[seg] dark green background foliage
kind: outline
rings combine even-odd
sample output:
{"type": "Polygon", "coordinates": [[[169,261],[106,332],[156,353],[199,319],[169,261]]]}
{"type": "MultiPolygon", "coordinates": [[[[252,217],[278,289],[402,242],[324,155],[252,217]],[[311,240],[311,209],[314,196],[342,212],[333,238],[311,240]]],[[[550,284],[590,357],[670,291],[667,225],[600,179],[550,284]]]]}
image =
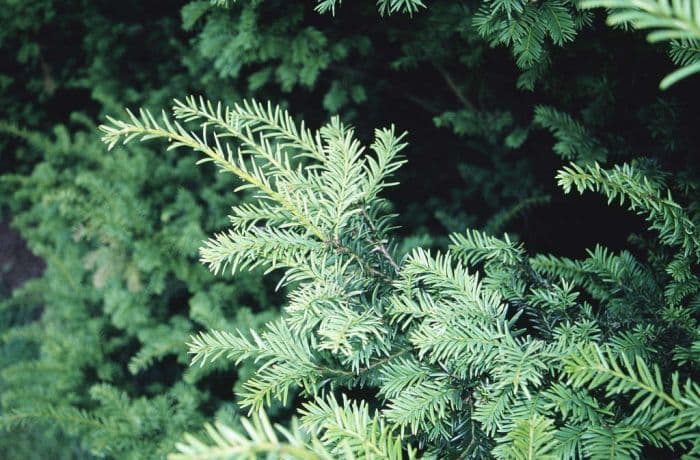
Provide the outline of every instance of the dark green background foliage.
{"type": "MultiPolygon", "coordinates": [[[[195,432],[215,417],[235,426],[240,413],[234,392],[259,364],[237,366],[222,359],[207,367],[190,366],[185,343],[194,331],[258,328],[278,316],[285,289],[275,290],[278,274],[265,277],[258,271],[217,278],[197,262],[200,242],[227,227],[227,210],[252,198],[247,193],[233,193],[237,181],[208,167],[195,167],[196,156],[155,143],[120,146],[107,153],[95,127],[107,114],[120,114],[122,107],[168,108],[172,98],[194,93],[232,104],[246,97],[274,101],[315,128],[334,113],[356,128],[360,140],[369,141],[373,128],[391,123],[408,132],[407,163],[397,174],[401,185],[386,192],[399,221],[400,247],[447,248],[449,233],[477,227],[492,235],[515,234],[533,256],[532,266],[555,279],[562,275],[583,289],[582,299],[605,311],[606,334],[624,326],[663,372],[698,378],[698,302],[697,254],[682,257],[661,243],[643,219],[595,194],[563,194],[554,176],[571,161],[584,168],[596,161],[606,168],[627,162],[661,191],[668,187],[694,223],[700,208],[697,150],[700,78],[690,77],[661,92],[658,81],[678,66],[697,62],[695,41],[675,41],[670,47],[645,43],[643,33],[607,27],[600,11],[579,10],[570,0],[413,2],[247,0],[216,2],[5,0],[0,7],[0,142],[0,212],[45,264],[44,273],[19,287],[10,282],[9,273],[28,269],[16,263],[0,268],[7,277],[0,284],[0,458],[163,458],[187,432],[195,432]]],[[[636,455],[670,457],[679,453],[647,446],[636,455]]],[[[272,414],[284,422],[292,412],[278,404],[272,414]]]]}

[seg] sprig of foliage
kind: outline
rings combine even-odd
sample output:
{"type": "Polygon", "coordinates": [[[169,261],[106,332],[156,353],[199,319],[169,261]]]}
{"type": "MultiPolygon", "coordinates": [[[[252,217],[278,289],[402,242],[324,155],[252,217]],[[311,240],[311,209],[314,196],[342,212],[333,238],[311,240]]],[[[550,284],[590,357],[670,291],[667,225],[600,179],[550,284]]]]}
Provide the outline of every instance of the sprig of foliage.
{"type": "Polygon", "coordinates": [[[561,46],[574,40],[579,30],[591,22],[591,16],[585,12],[580,11],[576,3],[566,0],[548,0],[536,3],[519,0],[500,0],[484,2],[474,16],[473,23],[480,34],[489,41],[492,46],[499,45],[509,46],[515,58],[517,66],[525,71],[518,84],[523,88],[532,89],[536,80],[542,75],[548,65],[548,52],[546,40],[550,41],[556,46],[561,46]]]}
{"type": "Polygon", "coordinates": [[[317,440],[307,441],[307,437],[296,427],[289,430],[279,425],[273,426],[266,414],[260,410],[251,420],[244,418],[240,419],[244,432],[239,432],[221,423],[206,426],[206,432],[211,441],[207,443],[191,435],[186,435],[184,441],[177,445],[178,452],[168,456],[169,460],[256,459],[263,455],[269,458],[294,459],[305,459],[312,460],[333,458],[330,454],[317,440]]]}
{"type": "MultiPolygon", "coordinates": [[[[422,0],[377,0],[376,3],[379,11],[381,15],[388,15],[401,12],[411,15],[427,7],[422,0]]],[[[335,15],[336,9],[338,7],[342,4],[342,0],[316,0],[317,4],[315,8],[319,13],[330,13],[335,15]]]]}
{"type": "Polygon", "coordinates": [[[597,162],[605,162],[607,155],[606,149],[577,121],[567,114],[546,106],[536,106],[535,110],[534,123],[551,131],[558,141],[552,149],[565,160],[581,163],[597,162]]]}
{"type": "MultiPolygon", "coordinates": [[[[529,258],[523,245],[472,230],[450,237],[453,244],[446,253],[416,248],[397,261],[390,238],[390,220],[379,192],[391,183],[389,177],[402,161],[396,156],[404,145],[392,130],[377,130],[370,157],[338,119],[314,132],[297,127],[284,112],[252,102],[231,108],[192,99],[175,105],[174,116],[185,122],[199,122],[201,136],[164,117],[158,123],[147,111],[125,123],[114,119],[102,129],[109,145],[139,137],[168,139],[171,147],[190,146],[258,192],[258,203],[233,211],[234,230],[210,240],[202,250],[203,261],[216,271],[229,262],[238,270],[258,265],[282,271],[282,283],[291,289],[285,315],[262,332],[209,332],[192,337],[190,344],[194,364],[227,358],[236,362],[252,360],[261,365],[239,392],[242,406],[257,411],[297,390],[308,400],[299,413],[303,428],[329,452],[367,458],[398,458],[412,454],[408,442],[417,442],[436,455],[451,455],[462,446],[474,454],[490,450],[498,458],[573,458],[582,453],[594,458],[614,455],[637,456],[644,443],[676,448],[697,431],[675,431],[697,408],[681,406],[677,390],[671,396],[660,389],[660,372],[651,381],[646,361],[655,355],[653,322],[665,317],[667,331],[678,327],[679,322],[654,309],[665,298],[649,272],[627,252],[617,256],[599,247],[584,262],[553,258],[529,258]],[[379,410],[370,416],[368,402],[344,398],[341,404],[328,393],[360,386],[377,390],[379,410]],[[590,346],[610,349],[609,361],[588,363],[590,346]],[[599,312],[578,301],[577,284],[591,292],[599,312]],[[619,330],[632,324],[632,318],[649,321],[650,328],[619,330]],[[611,411],[612,398],[629,397],[624,410],[611,411]],[[615,300],[618,292],[637,309],[626,309],[615,300]],[[607,383],[605,395],[593,390],[607,383]],[[237,156],[229,140],[238,140],[237,156]],[[626,410],[643,400],[642,409],[626,410]],[[523,329],[521,321],[530,321],[531,327],[523,329]],[[655,400],[670,404],[668,411],[655,400]]],[[[650,181],[628,164],[608,171],[595,164],[567,167],[557,176],[565,191],[596,189],[646,215],[664,243],[680,248],[680,255],[696,257],[697,245],[692,219],[670,197],[663,199],[659,181],[650,181]]],[[[221,435],[221,446],[245,442],[232,435],[221,435]]],[[[276,446],[269,433],[260,440],[263,446],[276,446]]],[[[697,388],[688,379],[688,397],[693,399],[697,388]]]]}
{"type": "MultiPolygon", "coordinates": [[[[666,89],[680,80],[700,71],[700,63],[692,62],[686,58],[679,57],[679,43],[690,44],[700,39],[700,3],[696,0],[675,0],[671,2],[663,0],[584,0],[580,3],[583,9],[603,7],[611,10],[608,16],[608,22],[611,26],[620,25],[628,25],[639,30],[649,30],[647,40],[652,43],[675,40],[675,61],[683,66],[665,77],[660,84],[661,89],[666,89]]],[[[680,45],[688,52],[690,45],[680,45]]]]}
{"type": "Polygon", "coordinates": [[[664,191],[656,184],[645,177],[632,165],[626,164],[607,170],[596,164],[584,166],[573,164],[562,169],[556,176],[559,184],[567,194],[574,189],[581,193],[587,190],[596,191],[605,195],[610,203],[617,200],[622,205],[626,204],[632,210],[646,217],[654,230],[658,231],[663,243],[672,246],[680,246],[686,255],[694,254],[696,257],[700,256],[700,238],[695,224],[680,205],[673,200],[670,190],[664,191]]]}

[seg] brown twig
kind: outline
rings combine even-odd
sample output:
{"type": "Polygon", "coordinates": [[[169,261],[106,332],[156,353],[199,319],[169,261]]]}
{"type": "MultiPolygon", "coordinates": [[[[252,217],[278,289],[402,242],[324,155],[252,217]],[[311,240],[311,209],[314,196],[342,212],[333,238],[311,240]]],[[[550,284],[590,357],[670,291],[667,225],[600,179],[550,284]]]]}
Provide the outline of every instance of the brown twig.
{"type": "Polygon", "coordinates": [[[335,251],[339,254],[345,254],[349,255],[352,259],[356,260],[362,269],[367,271],[373,275],[381,279],[386,282],[391,283],[393,280],[378,270],[364,262],[362,259],[349,248],[343,245],[337,240],[327,241],[327,244],[331,245],[335,251]]]}
{"type": "Polygon", "coordinates": [[[452,91],[465,108],[469,110],[476,110],[475,106],[468,100],[462,91],[456,83],[448,71],[443,67],[440,64],[434,63],[433,64],[436,69],[441,75],[447,84],[448,88],[452,91]]]}
{"type": "Polygon", "coordinates": [[[400,267],[393,258],[389,252],[384,244],[377,238],[378,234],[377,230],[366,211],[365,207],[363,205],[361,208],[361,213],[367,222],[369,226],[371,231],[375,236],[374,241],[370,240],[370,241],[375,247],[374,251],[376,251],[383,255],[383,256],[390,264],[395,270],[397,274],[401,271],[400,267]]]}

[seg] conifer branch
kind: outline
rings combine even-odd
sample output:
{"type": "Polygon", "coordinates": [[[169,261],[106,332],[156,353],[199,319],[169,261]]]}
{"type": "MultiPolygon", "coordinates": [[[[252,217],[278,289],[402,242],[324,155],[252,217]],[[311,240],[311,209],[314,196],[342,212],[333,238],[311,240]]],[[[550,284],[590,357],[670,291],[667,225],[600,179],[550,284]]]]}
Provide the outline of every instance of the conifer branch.
{"type": "MultiPolygon", "coordinates": [[[[647,37],[648,41],[653,43],[673,40],[689,42],[700,40],[700,2],[693,0],[585,0],[581,2],[581,9],[604,7],[610,10],[607,21],[609,25],[630,25],[637,30],[649,30],[647,37]]],[[[666,89],[680,80],[700,71],[700,62],[685,62],[684,66],[665,77],[660,84],[660,89],[666,89]]]]}
{"type": "Polygon", "coordinates": [[[632,166],[627,163],[606,171],[596,163],[588,166],[571,165],[562,169],[557,176],[558,183],[567,194],[575,188],[580,194],[587,190],[602,192],[608,199],[609,204],[617,199],[622,204],[628,203],[628,208],[640,214],[645,214],[653,229],[657,230],[664,244],[681,247],[686,255],[693,254],[700,258],[700,238],[695,224],[688,216],[685,210],[673,200],[670,191],[663,192],[651,181],[642,175],[632,166]]]}
{"type": "Polygon", "coordinates": [[[237,458],[256,458],[261,455],[304,460],[328,460],[332,458],[329,452],[314,438],[309,443],[306,436],[297,429],[288,430],[278,425],[273,427],[264,411],[260,411],[250,420],[242,417],[243,432],[239,432],[221,423],[205,426],[206,433],[211,440],[209,444],[187,433],[184,440],[176,445],[177,452],[169,455],[168,460],[207,460],[237,458]]]}
{"type": "Polygon", "coordinates": [[[164,111],[161,116],[162,127],[147,110],[140,109],[140,119],[130,111],[126,110],[131,122],[125,122],[111,117],[107,117],[112,126],[101,124],[100,128],[104,133],[103,140],[111,150],[121,138],[125,144],[138,136],[143,140],[158,138],[167,139],[170,144],[169,148],[187,147],[204,154],[207,158],[202,162],[213,161],[221,168],[227,170],[248,184],[260,190],[277,202],[287,211],[305,228],[322,241],[327,240],[326,234],[307,218],[307,214],[289,201],[285,196],[273,189],[270,183],[260,176],[259,170],[253,165],[250,170],[245,167],[239,150],[237,162],[233,152],[227,143],[224,150],[219,137],[214,133],[215,146],[211,147],[206,141],[207,135],[206,126],[203,130],[201,137],[183,128],[179,123],[170,121],[164,111]]]}

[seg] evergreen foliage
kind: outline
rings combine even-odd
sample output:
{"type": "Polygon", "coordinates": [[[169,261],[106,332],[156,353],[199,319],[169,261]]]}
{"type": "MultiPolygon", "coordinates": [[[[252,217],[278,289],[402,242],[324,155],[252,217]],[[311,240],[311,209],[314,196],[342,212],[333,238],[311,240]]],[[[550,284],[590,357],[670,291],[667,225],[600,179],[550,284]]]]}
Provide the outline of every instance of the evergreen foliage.
{"type": "Polygon", "coordinates": [[[483,36],[493,45],[501,44],[511,47],[517,66],[526,71],[519,82],[522,87],[531,88],[535,80],[546,70],[549,59],[547,41],[556,46],[562,46],[575,38],[579,29],[591,24],[591,15],[579,10],[575,2],[563,0],[549,0],[534,3],[517,0],[484,2],[474,17],[474,24],[479,32],[483,36]]]}
{"type": "Polygon", "coordinates": [[[682,79],[700,70],[700,65],[695,62],[697,44],[700,39],[700,3],[696,0],[683,0],[670,2],[666,0],[651,0],[638,2],[626,0],[619,1],[597,0],[584,0],[581,5],[584,8],[606,7],[612,10],[607,22],[611,25],[628,25],[636,29],[645,30],[650,29],[647,39],[651,42],[672,41],[673,45],[671,52],[672,57],[675,63],[684,66],[666,76],[660,83],[660,88],[665,89],[682,79]]]}
{"type": "MultiPolygon", "coordinates": [[[[276,316],[273,312],[254,312],[270,302],[269,290],[256,275],[246,276],[239,284],[217,283],[196,265],[197,242],[226,219],[214,209],[201,209],[199,202],[222,203],[219,198],[230,185],[223,176],[216,178],[193,174],[189,164],[175,157],[157,158],[145,150],[117,151],[107,157],[99,149],[90,123],[85,131],[72,134],[59,127],[51,138],[34,133],[14,132],[43,152],[44,161],[31,175],[2,177],[15,191],[15,223],[29,239],[32,249],[46,261],[46,270],[42,278],[32,280],[3,302],[3,311],[14,311],[15,325],[4,332],[5,353],[23,353],[26,358],[2,367],[3,426],[17,435],[30,420],[56,426],[80,438],[86,451],[107,453],[116,458],[163,457],[183,432],[203,423],[203,407],[220,404],[219,390],[205,383],[209,374],[226,370],[226,366],[183,372],[188,358],[181,345],[195,328],[194,322],[220,328],[241,324],[257,325],[276,316]],[[189,191],[183,184],[209,182],[209,186],[189,191]]],[[[233,413],[230,407],[221,406],[221,413],[233,413]]]]}
{"type": "MultiPolygon", "coordinates": [[[[697,453],[700,430],[696,419],[700,387],[689,378],[681,385],[679,370],[672,372],[668,391],[659,366],[646,364],[671,353],[663,338],[673,333],[678,343],[692,344],[699,332],[691,310],[674,317],[668,313],[679,306],[666,305],[655,278],[628,253],[618,257],[601,248],[593,252],[590,263],[551,258],[529,259],[524,248],[505,235],[502,240],[476,231],[454,235],[448,252],[414,249],[400,258],[391,237],[391,219],[380,193],[402,161],[398,155],[405,145],[392,129],[377,130],[368,155],[349,129],[335,118],[316,132],[295,124],[285,111],[250,101],[231,108],[192,97],[173,105],[174,122],[165,112],[157,119],[145,110],[101,127],[109,147],[135,139],[167,139],[170,149],[186,147],[204,154],[203,160],[237,176],[243,189],[255,189],[258,204],[233,209],[233,228],[210,239],[200,251],[201,259],[215,274],[228,267],[235,274],[258,266],[282,271],[280,284],[292,288],[282,319],[268,324],[262,331],[214,331],[193,336],[189,345],[194,363],[204,364],[224,357],[235,362],[250,360],[263,364],[240,391],[241,407],[257,412],[276,400],[286,404],[292,391],[311,401],[300,412],[302,430],[314,438],[308,444],[287,433],[289,443],[315,453],[341,448],[362,457],[395,458],[398,439],[420,445],[426,456],[492,455],[496,458],[638,458],[644,444],[697,453]],[[371,390],[379,395],[380,412],[369,422],[362,402],[334,399],[333,392],[357,387],[371,390]],[[337,431],[315,421],[326,410],[344,427],[337,431]],[[593,303],[579,301],[576,285],[590,292],[593,303]],[[624,305],[614,302],[615,285],[628,300],[624,305]],[[197,121],[199,134],[183,126],[197,121]],[[346,420],[366,419],[351,429],[346,420]]],[[[646,215],[660,242],[676,249],[677,257],[698,258],[695,225],[680,205],[629,164],[607,171],[594,164],[566,167],[557,175],[563,191],[593,189],[646,215]]],[[[181,452],[207,456],[228,448],[231,458],[255,448],[284,452],[263,415],[255,428],[247,424],[248,439],[223,427],[210,433],[217,443],[211,449],[196,441],[181,452]]],[[[550,111],[566,128],[576,123],[550,111]]]]}
{"type": "Polygon", "coordinates": [[[697,2],[449,1],[189,1],[165,8],[158,2],[40,2],[9,2],[0,13],[0,48],[9,59],[0,66],[0,149],[3,153],[0,209],[45,264],[44,274],[20,287],[0,278],[0,458],[447,458],[692,458],[700,456],[699,394],[698,165],[695,152],[697,40],[697,2]],[[210,98],[184,98],[167,114],[145,110],[107,121],[102,133],[110,151],[99,142],[94,122],[124,106],[163,107],[173,94],[205,93],[210,98]],[[667,58],[624,29],[647,31],[651,41],[669,42],[672,63],[679,67],[656,88],[660,76],[673,70],[667,58]],[[591,8],[608,7],[612,29],[599,26],[591,8]],[[218,168],[194,168],[193,149],[218,168]],[[120,142],[159,137],[161,143],[120,142]]]}

